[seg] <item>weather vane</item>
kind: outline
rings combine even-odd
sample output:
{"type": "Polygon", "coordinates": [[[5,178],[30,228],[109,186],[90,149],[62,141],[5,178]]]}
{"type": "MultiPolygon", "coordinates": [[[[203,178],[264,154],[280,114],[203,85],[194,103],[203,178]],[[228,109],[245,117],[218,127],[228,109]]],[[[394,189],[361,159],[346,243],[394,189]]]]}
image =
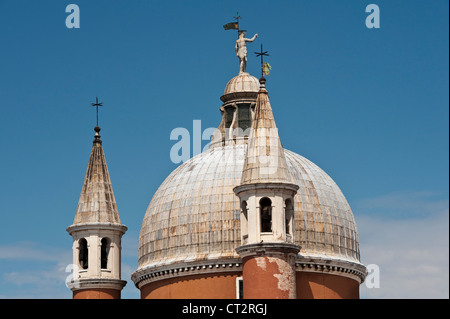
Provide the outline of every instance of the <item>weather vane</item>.
{"type": "Polygon", "coordinates": [[[225,30],[238,30],[238,39],[236,40],[235,47],[236,54],[240,61],[240,67],[239,74],[246,73],[247,55],[247,49],[246,42],[252,42],[259,36],[256,33],[251,39],[245,38],[246,30],[241,30],[239,27],[239,19],[243,19],[242,18],[237,11],[236,17],[232,17],[237,21],[228,23],[223,26],[225,30]]]}
{"type": "Polygon", "coordinates": [[[223,26],[225,30],[237,30],[238,34],[238,38],[240,33],[240,32],[246,30],[240,30],[239,25],[239,20],[243,18],[240,16],[239,15],[238,11],[236,15],[236,16],[232,18],[234,18],[235,22],[232,22],[228,23],[223,26]]]}
{"type": "Polygon", "coordinates": [[[103,106],[103,102],[99,103],[98,101],[98,97],[96,97],[96,101],[95,103],[91,103],[91,105],[96,107],[97,119],[97,128],[98,126],[98,108],[99,106],[103,106]]]}
{"type": "Polygon", "coordinates": [[[263,57],[265,56],[269,56],[268,51],[263,51],[263,46],[261,43],[261,48],[260,52],[254,52],[258,58],[259,55],[261,58],[261,73],[263,78],[264,74],[268,75],[271,69],[271,67],[269,63],[264,63],[263,57]]]}

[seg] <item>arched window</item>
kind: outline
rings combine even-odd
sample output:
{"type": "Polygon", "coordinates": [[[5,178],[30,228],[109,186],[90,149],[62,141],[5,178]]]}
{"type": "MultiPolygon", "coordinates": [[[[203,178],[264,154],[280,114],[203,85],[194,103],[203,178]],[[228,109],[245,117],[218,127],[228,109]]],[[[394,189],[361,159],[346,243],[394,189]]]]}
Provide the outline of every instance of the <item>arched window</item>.
{"type": "Polygon", "coordinates": [[[241,220],[241,228],[242,238],[245,242],[247,240],[248,236],[248,212],[247,205],[246,201],[242,201],[241,206],[242,217],[241,220]]]}
{"type": "Polygon", "coordinates": [[[101,243],[101,269],[107,269],[108,262],[108,258],[110,246],[110,243],[108,239],[106,238],[102,238],[101,243]]]}
{"type": "Polygon", "coordinates": [[[81,268],[84,269],[88,269],[88,249],[87,240],[84,238],[83,238],[79,240],[79,263],[81,268]]]}
{"type": "Polygon", "coordinates": [[[294,211],[292,201],[291,199],[287,199],[285,202],[285,228],[286,234],[291,234],[292,230],[292,223],[294,211]]]}
{"type": "Polygon", "coordinates": [[[260,200],[260,207],[261,227],[261,232],[272,232],[272,203],[270,199],[266,197],[265,197],[260,200]]]}

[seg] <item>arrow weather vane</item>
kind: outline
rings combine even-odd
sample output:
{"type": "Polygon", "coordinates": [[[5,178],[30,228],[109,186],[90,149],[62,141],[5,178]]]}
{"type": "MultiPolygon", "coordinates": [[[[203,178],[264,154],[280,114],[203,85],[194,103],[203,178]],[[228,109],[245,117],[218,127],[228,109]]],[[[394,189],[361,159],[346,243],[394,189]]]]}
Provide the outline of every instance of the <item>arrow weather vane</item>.
{"type": "Polygon", "coordinates": [[[263,57],[265,56],[269,56],[268,51],[263,52],[263,46],[261,43],[261,51],[259,52],[254,52],[258,58],[259,55],[261,58],[261,72],[263,78],[264,72],[264,64],[263,57]]]}
{"type": "Polygon", "coordinates": [[[91,103],[91,105],[96,107],[97,117],[97,128],[98,126],[98,108],[99,106],[103,106],[103,102],[99,103],[98,101],[98,97],[96,97],[96,103],[91,103]]]}

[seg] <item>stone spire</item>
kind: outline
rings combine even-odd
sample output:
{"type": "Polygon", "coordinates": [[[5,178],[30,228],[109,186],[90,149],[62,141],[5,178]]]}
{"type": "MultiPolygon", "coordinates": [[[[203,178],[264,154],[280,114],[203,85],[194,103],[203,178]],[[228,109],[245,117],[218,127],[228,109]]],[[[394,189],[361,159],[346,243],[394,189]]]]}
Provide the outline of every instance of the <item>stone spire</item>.
{"type": "Polygon", "coordinates": [[[248,143],[248,147],[241,180],[241,185],[260,183],[295,183],[287,167],[286,161],[278,133],[277,129],[265,84],[266,80],[261,76],[260,83],[260,87],[257,98],[254,117],[248,143]]]}
{"type": "Polygon", "coordinates": [[[121,224],[117,206],[107,166],[100,136],[100,127],[96,126],[94,130],[96,132],[84,181],[74,221],[74,224],[97,223],[121,224]]]}

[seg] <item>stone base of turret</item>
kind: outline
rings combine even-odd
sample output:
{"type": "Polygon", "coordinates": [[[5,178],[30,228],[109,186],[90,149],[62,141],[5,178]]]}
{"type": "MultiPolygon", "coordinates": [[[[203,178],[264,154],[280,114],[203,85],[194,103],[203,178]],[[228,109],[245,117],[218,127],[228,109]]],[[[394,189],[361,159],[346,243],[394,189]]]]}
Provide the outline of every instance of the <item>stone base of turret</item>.
{"type": "Polygon", "coordinates": [[[83,279],[69,282],[68,287],[72,290],[73,294],[73,299],[121,299],[121,291],[126,284],[126,281],[115,279],[83,279]]]}

